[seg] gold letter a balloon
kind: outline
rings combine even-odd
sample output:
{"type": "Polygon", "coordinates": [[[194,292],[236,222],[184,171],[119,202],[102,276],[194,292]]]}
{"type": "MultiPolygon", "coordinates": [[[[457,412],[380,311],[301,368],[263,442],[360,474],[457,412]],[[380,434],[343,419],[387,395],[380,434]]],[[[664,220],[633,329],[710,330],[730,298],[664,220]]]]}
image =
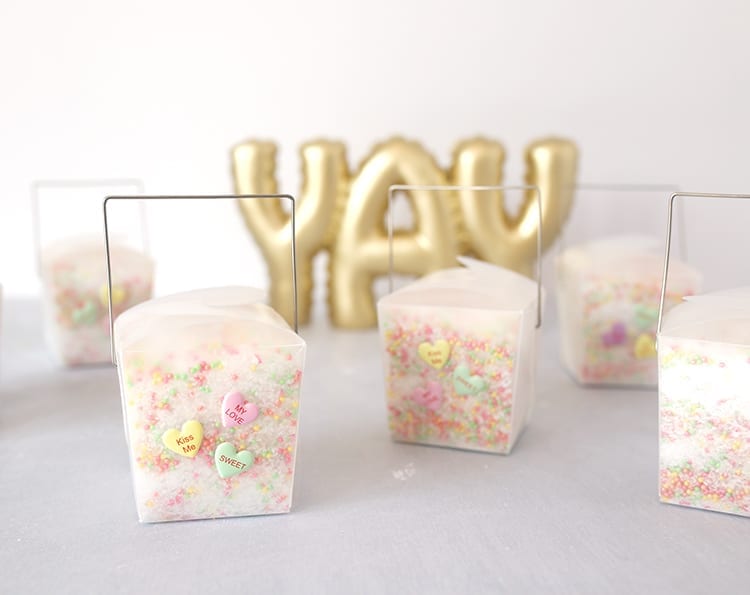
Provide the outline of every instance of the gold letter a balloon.
{"type": "MultiPolygon", "coordinates": [[[[372,154],[365,159],[352,183],[349,198],[330,257],[330,286],[329,301],[332,319],[335,325],[350,328],[373,327],[377,322],[372,286],[374,277],[387,274],[389,263],[388,243],[384,220],[387,211],[389,186],[397,184],[446,185],[446,176],[433,159],[419,144],[399,139],[392,139],[376,147],[372,154]]],[[[456,212],[452,212],[443,192],[421,190],[411,192],[409,197],[416,223],[415,230],[396,234],[393,241],[394,269],[401,273],[420,275],[441,268],[452,266],[456,263],[458,223],[456,212]]]]}

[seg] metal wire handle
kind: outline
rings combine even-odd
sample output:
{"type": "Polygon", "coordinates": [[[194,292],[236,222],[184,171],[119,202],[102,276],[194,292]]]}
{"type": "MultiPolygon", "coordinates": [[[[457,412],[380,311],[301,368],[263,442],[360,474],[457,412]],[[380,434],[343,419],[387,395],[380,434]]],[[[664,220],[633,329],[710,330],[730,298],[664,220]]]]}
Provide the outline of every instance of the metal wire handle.
{"type": "MultiPolygon", "coordinates": [[[[144,184],[142,180],[136,179],[124,178],[120,179],[81,179],[59,180],[36,180],[32,182],[30,194],[31,198],[32,224],[32,230],[38,275],[42,272],[41,260],[42,246],[40,195],[42,189],[100,188],[120,186],[128,186],[134,188],[139,195],[144,193],[144,184]]],[[[145,213],[142,208],[140,213],[141,223],[141,241],[145,253],[149,253],[148,235],[146,229],[146,222],[145,213]]]]}
{"type": "Polygon", "coordinates": [[[657,335],[661,333],[663,318],[671,250],[672,226],[674,205],[676,198],[708,198],[731,199],[750,199],[750,194],[736,194],[704,193],[676,192],[671,195],[668,205],[668,214],[667,229],[665,253],[661,291],[657,327],[657,335]]]}
{"type": "Polygon", "coordinates": [[[537,197],[538,215],[537,250],[536,272],[537,290],[537,319],[536,328],[540,328],[542,321],[542,207],[541,191],[537,185],[519,185],[515,186],[493,185],[390,185],[388,196],[388,218],[389,268],[388,278],[389,284],[389,293],[393,291],[393,274],[394,270],[393,237],[394,228],[392,203],[395,193],[399,191],[526,191],[530,190],[534,191],[537,197]]]}
{"type": "Polygon", "coordinates": [[[117,366],[114,338],[114,324],[112,294],[112,274],[107,206],[112,201],[126,201],[173,200],[229,200],[252,199],[270,199],[289,200],[291,207],[291,215],[290,219],[292,240],[291,247],[294,318],[294,331],[298,334],[298,309],[297,286],[296,243],[295,197],[288,194],[248,194],[244,195],[176,195],[128,196],[110,196],[106,197],[103,204],[104,224],[106,259],[110,337],[112,363],[117,366]]]}

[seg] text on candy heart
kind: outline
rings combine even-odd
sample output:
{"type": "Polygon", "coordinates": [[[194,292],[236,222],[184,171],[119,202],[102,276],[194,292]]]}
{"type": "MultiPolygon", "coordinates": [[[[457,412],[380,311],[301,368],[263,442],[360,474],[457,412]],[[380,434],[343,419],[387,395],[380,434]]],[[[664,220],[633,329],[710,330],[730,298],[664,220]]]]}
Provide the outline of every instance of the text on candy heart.
{"type": "Polygon", "coordinates": [[[442,361],[443,356],[441,350],[428,350],[427,355],[430,363],[434,365],[440,365],[442,361]]]}
{"type": "Polygon", "coordinates": [[[468,379],[462,376],[458,375],[454,376],[454,378],[455,384],[461,384],[466,389],[470,391],[472,391],[476,388],[468,381],[468,379]]]}
{"type": "Polygon", "coordinates": [[[220,455],[219,461],[223,463],[227,464],[241,470],[245,468],[247,465],[239,460],[228,457],[224,455],[220,455]]]}
{"type": "Polygon", "coordinates": [[[469,370],[466,366],[462,365],[454,369],[453,378],[454,389],[461,395],[466,395],[477,394],[486,388],[486,382],[479,376],[471,376],[469,370]]]}
{"type": "Polygon", "coordinates": [[[183,453],[189,453],[195,451],[197,448],[195,443],[195,439],[193,435],[186,436],[182,436],[176,439],[176,443],[182,447],[183,453]]]}
{"type": "Polygon", "coordinates": [[[427,342],[421,343],[418,347],[419,356],[432,367],[436,369],[440,369],[445,366],[450,356],[451,348],[449,343],[443,339],[438,339],[434,344],[427,342]]]}
{"type": "Polygon", "coordinates": [[[244,423],[246,418],[242,417],[247,414],[247,409],[241,405],[237,404],[233,410],[230,408],[226,409],[224,415],[228,418],[235,421],[238,425],[244,423]]]}
{"type": "Polygon", "coordinates": [[[174,429],[170,429],[165,432],[162,437],[163,444],[170,450],[182,456],[192,458],[197,455],[203,440],[203,426],[196,420],[189,420],[183,424],[181,430],[174,429]]]}
{"type": "Polygon", "coordinates": [[[231,391],[224,396],[222,404],[222,422],[225,427],[240,426],[251,422],[258,417],[259,411],[257,405],[248,401],[246,397],[240,391],[231,391]]]}

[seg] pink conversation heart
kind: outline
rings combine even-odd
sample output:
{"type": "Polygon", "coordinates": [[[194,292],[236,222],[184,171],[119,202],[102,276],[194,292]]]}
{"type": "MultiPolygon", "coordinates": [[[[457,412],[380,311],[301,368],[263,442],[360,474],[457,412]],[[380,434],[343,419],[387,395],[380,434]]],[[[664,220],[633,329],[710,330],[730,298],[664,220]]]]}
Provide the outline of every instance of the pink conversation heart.
{"type": "Polygon", "coordinates": [[[255,404],[249,403],[244,395],[236,390],[225,395],[222,404],[222,420],[223,426],[228,427],[239,426],[254,421],[259,413],[258,408],[255,404]]]}
{"type": "Polygon", "coordinates": [[[433,411],[435,411],[440,408],[442,402],[443,392],[441,384],[437,382],[432,381],[427,383],[427,387],[417,387],[412,393],[411,398],[414,402],[427,408],[433,411]]]}
{"type": "Polygon", "coordinates": [[[610,330],[602,334],[602,341],[605,347],[610,347],[623,344],[627,338],[626,327],[622,322],[615,322],[612,326],[610,330]]]}

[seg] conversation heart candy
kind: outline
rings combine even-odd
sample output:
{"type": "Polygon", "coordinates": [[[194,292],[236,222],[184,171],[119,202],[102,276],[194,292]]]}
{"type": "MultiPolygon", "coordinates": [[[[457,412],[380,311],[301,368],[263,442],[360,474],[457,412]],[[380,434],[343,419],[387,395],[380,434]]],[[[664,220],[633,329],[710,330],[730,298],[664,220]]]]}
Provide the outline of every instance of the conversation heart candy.
{"type": "Polygon", "coordinates": [[[196,456],[202,442],[203,436],[203,428],[200,422],[194,420],[190,420],[185,422],[180,430],[174,429],[167,430],[162,436],[162,442],[168,449],[184,457],[192,458],[196,456]]]}
{"type": "Polygon", "coordinates": [[[217,446],[215,453],[215,463],[219,476],[226,479],[234,476],[245,471],[251,467],[253,463],[253,455],[247,451],[243,451],[237,452],[234,446],[228,442],[224,442],[217,446]]]}

